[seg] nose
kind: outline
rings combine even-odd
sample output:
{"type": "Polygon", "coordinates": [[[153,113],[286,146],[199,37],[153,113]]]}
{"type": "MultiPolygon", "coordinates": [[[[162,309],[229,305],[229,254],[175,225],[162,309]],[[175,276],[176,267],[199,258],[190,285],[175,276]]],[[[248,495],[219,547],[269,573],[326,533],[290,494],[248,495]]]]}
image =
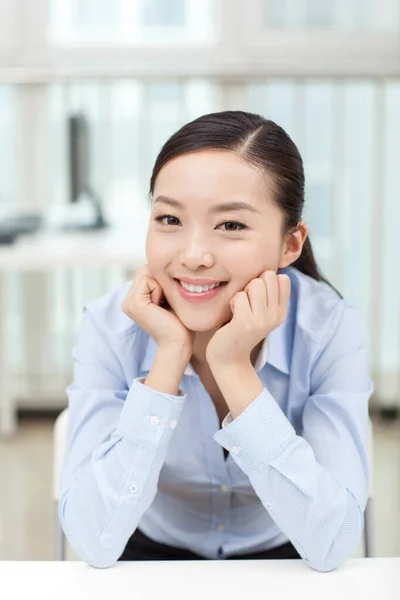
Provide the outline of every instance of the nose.
{"type": "Polygon", "coordinates": [[[204,237],[198,234],[193,234],[185,239],[184,246],[180,253],[180,261],[183,266],[187,267],[188,270],[194,271],[201,267],[207,267],[209,268],[213,266],[215,261],[213,254],[210,250],[209,246],[204,239],[204,237]]]}

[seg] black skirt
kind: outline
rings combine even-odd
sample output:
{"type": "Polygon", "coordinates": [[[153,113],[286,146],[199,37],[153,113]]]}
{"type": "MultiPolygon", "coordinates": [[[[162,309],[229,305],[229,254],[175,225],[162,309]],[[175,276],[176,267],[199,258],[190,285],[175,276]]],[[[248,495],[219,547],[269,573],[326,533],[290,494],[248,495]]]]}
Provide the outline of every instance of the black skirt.
{"type": "MultiPolygon", "coordinates": [[[[118,560],[123,561],[170,560],[208,560],[201,556],[196,554],[186,549],[177,548],[153,541],[145,535],[137,528],[129,540],[123,553],[118,560]]],[[[275,548],[255,553],[230,556],[226,559],[240,560],[247,559],[297,559],[301,558],[292,544],[290,542],[275,548]]]]}

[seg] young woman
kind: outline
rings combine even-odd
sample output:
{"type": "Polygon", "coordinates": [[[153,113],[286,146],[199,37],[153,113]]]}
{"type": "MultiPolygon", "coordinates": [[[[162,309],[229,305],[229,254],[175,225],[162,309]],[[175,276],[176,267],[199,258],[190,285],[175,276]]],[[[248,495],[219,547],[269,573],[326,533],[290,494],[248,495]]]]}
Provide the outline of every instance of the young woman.
{"type": "Polygon", "coordinates": [[[75,363],[73,383],[69,387],[69,421],[66,452],[61,478],[60,520],[68,540],[81,558],[96,567],[109,567],[118,560],[300,558],[319,572],[332,570],[353,553],[360,540],[369,487],[368,446],[368,401],[373,388],[368,372],[367,341],[363,323],[356,310],[329,285],[319,272],[302,215],[304,200],[304,177],[302,161],[296,146],[282,128],[258,115],[237,111],[208,114],[184,126],[167,141],[156,160],[150,186],[152,208],[146,243],[147,262],[132,281],[100,299],[85,305],[79,340],[73,352],[75,363]]]}

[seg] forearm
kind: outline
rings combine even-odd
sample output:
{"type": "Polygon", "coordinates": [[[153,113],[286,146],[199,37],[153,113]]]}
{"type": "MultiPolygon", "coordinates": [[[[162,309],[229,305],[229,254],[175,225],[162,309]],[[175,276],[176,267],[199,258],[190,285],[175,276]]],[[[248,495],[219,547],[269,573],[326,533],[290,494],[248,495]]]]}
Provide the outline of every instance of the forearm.
{"type": "Polygon", "coordinates": [[[160,392],[174,395],[178,395],[179,386],[190,358],[185,348],[177,347],[160,347],[157,352],[155,358],[152,368],[143,383],[148,387],[160,392]]]}
{"type": "MultiPolygon", "coordinates": [[[[157,392],[145,386],[138,380],[134,381],[123,403],[116,426],[111,425],[115,415],[106,392],[98,392],[98,405],[104,404],[104,410],[93,413],[91,426],[96,432],[96,438],[103,442],[88,444],[85,437],[67,449],[61,480],[60,520],[67,537],[79,556],[91,564],[100,567],[109,566],[118,559],[128,539],[133,532],[141,517],[150,505],[156,495],[158,478],[174,431],[170,426],[171,421],[178,422],[185,398],[157,392]],[[157,415],[159,420],[155,424],[149,419],[149,415],[157,415]],[[107,409],[109,414],[110,432],[108,426],[107,409]]],[[[89,401],[91,393],[74,390],[74,405],[89,401]]],[[[80,427],[77,421],[75,428],[80,427]]]]}
{"type": "Polygon", "coordinates": [[[239,416],[263,390],[264,386],[249,359],[247,362],[227,363],[210,362],[209,365],[218,386],[230,410],[233,419],[239,416]]]}
{"type": "Polygon", "coordinates": [[[166,449],[149,448],[145,454],[139,444],[125,438],[120,440],[102,459],[92,459],[83,468],[79,476],[68,488],[59,501],[59,516],[61,524],[70,544],[81,559],[93,566],[100,568],[108,567],[115,563],[123,551],[130,536],[136,528],[142,516],[151,504],[156,494],[158,477],[166,449]],[[137,465],[137,457],[141,457],[144,465],[137,465]],[[133,467],[127,464],[127,457],[131,457],[133,467]]]}
{"type": "Polygon", "coordinates": [[[312,449],[305,440],[298,436],[288,445],[276,459],[256,470],[248,470],[248,476],[255,491],[277,525],[294,544],[302,557],[309,566],[320,571],[328,571],[337,567],[355,551],[359,543],[363,526],[363,512],[364,506],[359,503],[350,490],[331,473],[316,461],[312,449]]]}
{"type": "Polygon", "coordinates": [[[214,434],[214,439],[231,453],[233,458],[243,472],[247,474],[255,491],[275,522],[295,546],[304,560],[313,568],[323,571],[335,568],[353,552],[358,545],[362,529],[363,514],[367,492],[367,482],[363,476],[363,466],[356,451],[342,460],[352,455],[354,480],[346,486],[345,477],[339,477],[318,462],[313,448],[305,439],[299,436],[271,394],[265,388],[240,416],[214,434]]]}

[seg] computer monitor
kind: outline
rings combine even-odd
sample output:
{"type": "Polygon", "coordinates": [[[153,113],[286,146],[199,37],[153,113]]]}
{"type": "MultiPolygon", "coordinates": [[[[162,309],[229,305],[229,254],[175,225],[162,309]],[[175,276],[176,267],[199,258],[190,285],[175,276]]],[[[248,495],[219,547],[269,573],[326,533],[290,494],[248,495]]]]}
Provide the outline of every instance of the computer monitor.
{"type": "Polygon", "coordinates": [[[69,199],[72,203],[77,202],[82,194],[85,193],[89,185],[89,135],[88,122],[83,114],[70,115],[68,124],[69,132],[69,182],[70,190],[69,199]]]}
{"type": "Polygon", "coordinates": [[[84,114],[80,113],[69,116],[68,122],[69,167],[69,199],[71,203],[77,203],[83,196],[90,201],[93,207],[94,215],[94,219],[92,223],[72,226],[72,228],[79,229],[99,229],[109,227],[103,216],[100,198],[93,188],[90,183],[90,152],[89,135],[90,135],[88,122],[84,114]]]}

